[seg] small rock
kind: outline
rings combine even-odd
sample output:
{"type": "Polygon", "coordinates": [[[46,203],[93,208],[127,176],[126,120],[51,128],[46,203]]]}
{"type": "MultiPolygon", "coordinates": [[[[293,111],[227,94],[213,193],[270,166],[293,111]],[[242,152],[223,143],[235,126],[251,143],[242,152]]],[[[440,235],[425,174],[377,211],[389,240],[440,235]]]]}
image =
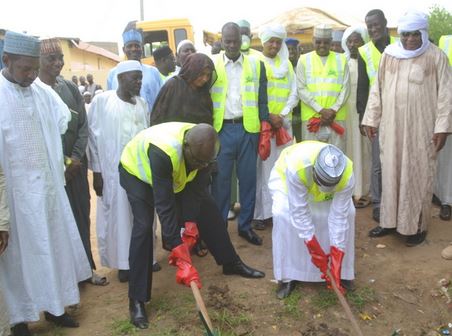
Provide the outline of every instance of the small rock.
{"type": "Polygon", "coordinates": [[[444,259],[448,260],[452,260],[452,245],[451,245],[447,247],[442,250],[441,255],[444,259]]]}
{"type": "Polygon", "coordinates": [[[381,249],[387,248],[386,247],[386,245],[382,244],[378,244],[377,243],[376,248],[381,249]]]}

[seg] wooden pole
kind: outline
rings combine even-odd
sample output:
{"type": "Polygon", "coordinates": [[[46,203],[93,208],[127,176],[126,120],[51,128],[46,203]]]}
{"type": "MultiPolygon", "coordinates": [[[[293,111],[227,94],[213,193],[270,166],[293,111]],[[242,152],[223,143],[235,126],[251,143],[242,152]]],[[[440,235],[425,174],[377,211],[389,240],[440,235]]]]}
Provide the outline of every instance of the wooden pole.
{"type": "Polygon", "coordinates": [[[209,330],[206,331],[210,334],[208,335],[213,335],[213,327],[206,308],[200,292],[198,287],[195,281],[191,281],[190,284],[195,300],[197,304],[198,310],[201,314],[205,321],[209,330]]]}

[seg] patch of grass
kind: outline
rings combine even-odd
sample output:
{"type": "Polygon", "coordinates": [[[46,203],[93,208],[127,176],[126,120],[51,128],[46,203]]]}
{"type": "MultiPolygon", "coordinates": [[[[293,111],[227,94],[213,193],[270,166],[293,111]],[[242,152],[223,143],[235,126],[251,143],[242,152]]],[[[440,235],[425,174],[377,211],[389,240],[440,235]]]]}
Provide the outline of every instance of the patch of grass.
{"type": "MultiPolygon", "coordinates": [[[[234,313],[228,310],[224,309],[223,310],[214,312],[214,319],[219,326],[219,330],[228,329],[232,329],[242,324],[246,324],[250,322],[250,317],[246,314],[242,312],[238,313],[234,313]]],[[[224,331],[221,335],[227,335],[224,331]]]]}
{"type": "Polygon", "coordinates": [[[337,304],[338,300],[335,293],[331,290],[321,289],[312,298],[311,303],[314,309],[318,311],[327,309],[337,304]]]}
{"type": "Polygon", "coordinates": [[[297,318],[301,317],[301,311],[299,306],[299,302],[301,298],[302,294],[299,290],[294,290],[289,296],[284,299],[284,312],[292,317],[297,318]]]}
{"type": "Polygon", "coordinates": [[[361,311],[368,303],[375,302],[376,300],[376,294],[375,290],[369,287],[361,287],[363,288],[359,288],[352,292],[347,292],[346,296],[349,303],[353,306],[359,311],[361,311]]]}
{"type": "Polygon", "coordinates": [[[130,322],[131,321],[127,319],[125,320],[118,320],[114,321],[111,328],[112,330],[112,336],[123,336],[127,335],[130,336],[134,336],[138,335],[137,330],[137,328],[130,322]]]}

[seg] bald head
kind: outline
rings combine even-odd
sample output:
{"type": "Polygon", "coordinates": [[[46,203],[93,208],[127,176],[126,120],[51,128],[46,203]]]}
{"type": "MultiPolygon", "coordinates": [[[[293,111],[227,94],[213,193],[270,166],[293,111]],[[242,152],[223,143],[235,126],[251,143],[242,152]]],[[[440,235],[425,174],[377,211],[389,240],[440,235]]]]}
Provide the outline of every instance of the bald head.
{"type": "Polygon", "coordinates": [[[210,125],[201,123],[188,130],[184,138],[184,156],[191,168],[196,169],[202,168],[206,166],[210,163],[215,160],[219,150],[219,142],[218,135],[214,128],[210,125]]]}

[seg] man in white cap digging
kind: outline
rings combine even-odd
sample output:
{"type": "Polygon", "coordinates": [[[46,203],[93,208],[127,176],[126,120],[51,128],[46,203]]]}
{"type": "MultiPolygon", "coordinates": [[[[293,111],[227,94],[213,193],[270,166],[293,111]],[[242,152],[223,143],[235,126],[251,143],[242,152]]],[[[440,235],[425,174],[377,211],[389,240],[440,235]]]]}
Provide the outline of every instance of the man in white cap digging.
{"type": "Polygon", "coordinates": [[[275,278],[279,283],[277,297],[282,299],[290,295],[295,287],[296,281],[315,282],[326,281],[329,287],[332,281],[327,275],[328,268],[340,290],[351,289],[354,276],[354,232],[355,210],[352,200],[354,181],[352,162],[335,146],[316,141],[305,141],[291,146],[283,150],[270,175],[269,188],[273,198],[272,210],[273,214],[273,264],[275,278]]]}

